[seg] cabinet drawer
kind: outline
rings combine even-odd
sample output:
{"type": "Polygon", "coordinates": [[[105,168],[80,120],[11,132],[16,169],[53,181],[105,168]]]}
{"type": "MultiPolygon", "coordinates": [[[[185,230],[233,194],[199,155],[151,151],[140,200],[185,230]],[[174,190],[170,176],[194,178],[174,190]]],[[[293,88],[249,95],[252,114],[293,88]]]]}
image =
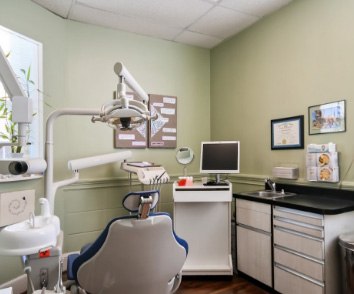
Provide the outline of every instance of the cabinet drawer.
{"type": "Polygon", "coordinates": [[[306,293],[317,294],[324,294],[324,288],[323,284],[314,282],[305,278],[300,275],[296,274],[296,272],[292,272],[285,268],[281,268],[275,265],[274,272],[274,289],[279,292],[285,294],[302,294],[306,293]]]}
{"type": "Polygon", "coordinates": [[[282,217],[275,216],[273,221],[273,225],[276,227],[280,227],[289,229],[315,237],[320,238],[324,238],[324,231],[322,227],[312,225],[298,222],[290,219],[280,218],[282,217]]]}
{"type": "Polygon", "coordinates": [[[248,226],[267,232],[271,232],[271,207],[269,204],[257,203],[257,202],[240,199],[236,199],[236,222],[248,226]]]}
{"type": "Polygon", "coordinates": [[[310,259],[295,252],[292,252],[281,248],[275,247],[274,250],[274,262],[283,265],[288,268],[292,269],[318,281],[324,281],[324,262],[319,261],[310,259]]]}
{"type": "Polygon", "coordinates": [[[324,223],[324,219],[323,215],[292,209],[275,206],[273,212],[274,217],[279,217],[288,219],[300,222],[307,224],[323,227],[324,223]]]}
{"type": "Polygon", "coordinates": [[[188,186],[181,188],[176,188],[173,193],[174,202],[232,202],[232,192],[228,188],[224,188],[224,190],[218,189],[213,190],[209,189],[204,189],[198,190],[190,188],[190,189],[186,188],[188,186]]]}
{"type": "Polygon", "coordinates": [[[274,244],[284,247],[303,254],[320,260],[324,260],[324,244],[323,240],[317,238],[311,237],[285,229],[281,228],[275,227],[273,232],[274,236],[274,244]]]}

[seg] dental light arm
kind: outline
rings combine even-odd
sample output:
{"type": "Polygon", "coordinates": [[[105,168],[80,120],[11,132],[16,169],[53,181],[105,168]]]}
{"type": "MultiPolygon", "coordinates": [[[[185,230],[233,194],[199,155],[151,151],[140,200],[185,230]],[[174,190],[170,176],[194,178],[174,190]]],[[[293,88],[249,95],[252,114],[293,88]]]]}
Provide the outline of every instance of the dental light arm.
{"type": "Polygon", "coordinates": [[[120,87],[124,85],[124,82],[134,91],[136,92],[139,97],[142,101],[142,102],[147,103],[149,99],[148,95],[147,94],[141,87],[130,73],[122,63],[119,62],[114,65],[114,70],[120,79],[123,79],[125,80],[123,81],[121,80],[119,84],[118,85],[117,93],[123,95],[125,95],[125,89],[121,92],[124,92],[121,94],[120,87]]]}
{"type": "Polygon", "coordinates": [[[73,171],[77,171],[83,169],[92,167],[124,160],[129,158],[133,155],[131,151],[125,151],[123,152],[118,152],[107,154],[89,157],[77,159],[75,160],[70,160],[68,163],[68,168],[73,171]]]}
{"type": "Polygon", "coordinates": [[[12,121],[18,124],[18,135],[17,142],[0,143],[0,148],[4,146],[22,146],[26,145],[26,141],[28,126],[28,124],[32,122],[33,111],[32,110],[31,100],[27,97],[19,83],[17,78],[15,74],[4,53],[0,46],[0,78],[5,88],[5,89],[12,101],[12,121]]]}
{"type": "Polygon", "coordinates": [[[122,129],[127,129],[131,128],[131,124],[135,125],[146,120],[150,119],[150,114],[146,104],[149,98],[148,96],[124,66],[123,64],[118,63],[113,67],[119,78],[117,89],[117,99],[110,101],[102,106],[101,109],[79,109],[71,108],[54,111],[48,118],[46,126],[46,156],[47,166],[45,182],[45,188],[46,196],[50,204],[51,213],[54,212],[55,195],[58,188],[75,182],[79,180],[78,170],[80,169],[125,159],[131,156],[131,152],[122,152],[115,154],[110,154],[75,160],[68,162],[69,167],[74,173],[72,178],[64,180],[58,182],[54,182],[54,163],[53,156],[54,143],[53,128],[55,120],[62,116],[84,116],[88,115],[92,116],[91,122],[101,121],[107,123],[115,128],[120,125],[122,129]],[[129,99],[126,94],[126,87],[125,82],[137,95],[140,100],[129,99]]]}
{"type": "Polygon", "coordinates": [[[103,105],[99,116],[92,117],[92,122],[100,121],[103,122],[107,122],[111,127],[126,130],[135,127],[145,121],[150,119],[150,113],[147,107],[147,103],[150,97],[147,94],[129,72],[122,63],[116,63],[114,67],[114,72],[118,75],[119,79],[117,87],[117,99],[109,102],[103,105]],[[127,96],[126,89],[127,84],[135,93],[139,100],[130,98],[127,96]]]}

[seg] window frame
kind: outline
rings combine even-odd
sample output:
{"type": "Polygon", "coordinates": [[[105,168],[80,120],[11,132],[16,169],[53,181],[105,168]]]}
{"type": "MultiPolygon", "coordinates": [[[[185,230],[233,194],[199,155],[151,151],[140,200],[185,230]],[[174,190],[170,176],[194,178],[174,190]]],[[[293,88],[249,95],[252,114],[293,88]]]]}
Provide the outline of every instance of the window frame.
{"type": "MultiPolygon", "coordinates": [[[[3,34],[8,35],[8,38],[12,40],[16,39],[19,43],[24,42],[28,43],[28,46],[31,46],[35,56],[35,59],[29,57],[31,69],[35,68],[31,65],[35,65],[36,70],[34,79],[35,81],[34,87],[31,91],[29,99],[32,99],[33,111],[34,115],[32,124],[30,126],[30,139],[31,145],[25,149],[27,149],[24,156],[28,158],[43,158],[44,154],[43,114],[43,44],[33,39],[0,25],[0,32],[3,34]]],[[[23,73],[21,73],[21,69],[27,67],[22,63],[24,59],[20,58],[15,62],[9,57],[9,62],[13,67],[14,71],[19,78],[20,79],[20,84],[24,84],[21,80],[23,73]],[[14,65],[14,63],[19,63],[17,69],[14,65]]],[[[2,147],[0,150],[0,161],[8,160],[12,158],[11,151],[11,147],[2,147]]],[[[11,41],[6,44],[0,40],[0,44],[5,52],[16,45],[10,45],[11,41]]],[[[1,138],[0,142],[7,142],[2,139],[1,138]]],[[[27,93],[26,89],[23,90],[27,93]]],[[[32,75],[32,69],[30,74],[32,75]]],[[[16,56],[14,56],[15,60],[16,56]]]]}

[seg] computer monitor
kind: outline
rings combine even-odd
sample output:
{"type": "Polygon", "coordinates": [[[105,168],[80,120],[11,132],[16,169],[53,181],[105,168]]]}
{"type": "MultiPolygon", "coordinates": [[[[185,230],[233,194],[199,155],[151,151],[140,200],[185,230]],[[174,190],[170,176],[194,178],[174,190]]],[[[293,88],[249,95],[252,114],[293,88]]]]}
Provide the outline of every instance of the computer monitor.
{"type": "Polygon", "coordinates": [[[201,148],[200,171],[202,173],[214,174],[216,178],[216,184],[220,183],[220,174],[232,174],[240,172],[240,141],[211,141],[209,142],[201,142],[201,148]]]}

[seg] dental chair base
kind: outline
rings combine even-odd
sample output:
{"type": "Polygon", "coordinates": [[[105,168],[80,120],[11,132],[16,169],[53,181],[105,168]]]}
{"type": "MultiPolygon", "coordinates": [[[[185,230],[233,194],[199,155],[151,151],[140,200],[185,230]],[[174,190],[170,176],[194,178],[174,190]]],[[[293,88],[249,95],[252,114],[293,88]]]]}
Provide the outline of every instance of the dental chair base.
{"type": "MultiPolygon", "coordinates": [[[[23,257],[25,263],[25,267],[30,267],[30,276],[34,289],[43,289],[43,288],[55,290],[56,288],[56,293],[65,293],[65,288],[59,289],[61,282],[62,277],[61,274],[62,270],[61,263],[62,256],[63,236],[63,232],[61,231],[57,239],[57,245],[54,247],[45,248],[38,253],[29,255],[23,257]]],[[[29,284],[28,286],[27,293],[42,293],[43,290],[31,291],[29,284]]],[[[54,292],[47,289],[44,293],[50,293],[54,292]]]]}

